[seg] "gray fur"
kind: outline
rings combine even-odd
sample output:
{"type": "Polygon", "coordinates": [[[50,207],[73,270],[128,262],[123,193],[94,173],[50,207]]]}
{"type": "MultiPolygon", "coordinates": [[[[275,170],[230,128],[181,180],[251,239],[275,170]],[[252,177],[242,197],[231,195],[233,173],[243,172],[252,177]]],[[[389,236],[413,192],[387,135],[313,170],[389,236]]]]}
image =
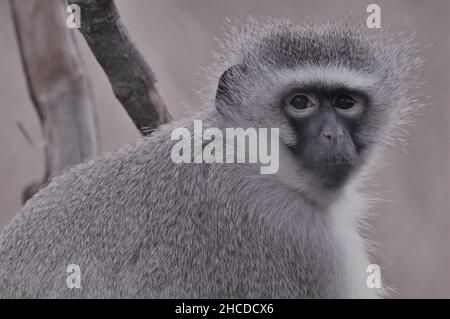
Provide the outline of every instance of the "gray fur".
{"type": "Polygon", "coordinates": [[[232,100],[216,102],[217,111],[209,102],[206,111],[190,118],[164,125],[149,137],[115,152],[72,168],[54,179],[28,202],[8,225],[0,237],[0,297],[29,297],[109,298],[122,297],[153,298],[167,297],[212,298],[330,298],[375,297],[383,291],[366,288],[367,245],[357,229],[367,207],[366,197],[357,191],[366,167],[344,189],[331,193],[319,188],[312,175],[304,171],[286,148],[296,138],[282,114],[270,104],[282,87],[302,80],[301,68],[314,66],[350,70],[371,81],[362,84],[374,98],[377,111],[371,123],[367,123],[367,132],[373,135],[374,145],[387,141],[397,123],[401,124],[414,105],[406,93],[410,87],[407,70],[416,64],[409,54],[411,47],[410,42],[381,34],[376,34],[344,24],[332,24],[317,26],[295,25],[283,20],[274,20],[262,26],[252,21],[223,46],[229,57],[217,60],[222,69],[231,65],[244,64],[249,72],[237,76],[231,86],[232,100]],[[193,118],[203,120],[203,127],[281,127],[280,171],[275,175],[260,175],[257,165],[237,164],[175,164],[170,160],[172,130],[177,127],[191,127],[193,118]],[[81,289],[69,289],[66,285],[66,266],[77,263],[81,268],[81,289]]]}

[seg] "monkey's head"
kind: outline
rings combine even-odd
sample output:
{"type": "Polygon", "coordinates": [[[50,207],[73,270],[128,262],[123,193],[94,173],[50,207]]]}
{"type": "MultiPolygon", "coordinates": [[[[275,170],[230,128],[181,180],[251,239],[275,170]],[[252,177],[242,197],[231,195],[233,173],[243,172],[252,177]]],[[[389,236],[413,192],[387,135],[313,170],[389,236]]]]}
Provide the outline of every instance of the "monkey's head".
{"type": "Polygon", "coordinates": [[[319,179],[324,187],[335,188],[341,185],[367,161],[368,156],[376,145],[391,144],[399,137],[395,128],[408,120],[408,116],[417,106],[415,99],[408,94],[416,79],[411,74],[410,70],[418,67],[420,63],[411,40],[389,34],[379,30],[370,30],[345,23],[318,25],[295,25],[281,19],[262,25],[250,21],[224,45],[225,50],[232,53],[232,57],[226,60],[231,65],[220,78],[216,95],[216,109],[233,123],[256,127],[279,127],[281,143],[289,149],[303,168],[319,179]]]}

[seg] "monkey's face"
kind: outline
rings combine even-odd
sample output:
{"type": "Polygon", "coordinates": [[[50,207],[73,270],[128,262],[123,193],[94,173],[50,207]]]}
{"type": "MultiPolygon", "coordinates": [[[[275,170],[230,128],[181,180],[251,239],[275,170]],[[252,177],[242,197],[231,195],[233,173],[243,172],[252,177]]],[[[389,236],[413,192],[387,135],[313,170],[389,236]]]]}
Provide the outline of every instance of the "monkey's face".
{"type": "Polygon", "coordinates": [[[364,121],[364,116],[368,107],[368,98],[362,93],[345,88],[325,89],[312,87],[294,89],[284,97],[282,103],[283,110],[291,123],[297,135],[297,143],[291,149],[304,168],[313,172],[315,176],[318,176],[325,187],[332,188],[340,186],[362,162],[367,144],[361,139],[357,133],[364,121]]]}

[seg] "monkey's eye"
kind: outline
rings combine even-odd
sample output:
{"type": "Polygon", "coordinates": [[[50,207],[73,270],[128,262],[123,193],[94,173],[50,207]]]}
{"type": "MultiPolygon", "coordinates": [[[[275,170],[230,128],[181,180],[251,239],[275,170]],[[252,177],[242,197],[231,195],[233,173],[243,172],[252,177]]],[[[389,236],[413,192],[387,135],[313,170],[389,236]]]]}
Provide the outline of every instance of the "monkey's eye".
{"type": "Polygon", "coordinates": [[[305,116],[309,115],[316,109],[316,105],[311,97],[303,93],[297,93],[289,98],[288,101],[288,105],[291,112],[297,116],[305,116]]]}
{"type": "Polygon", "coordinates": [[[305,109],[309,107],[312,103],[308,97],[306,95],[302,94],[298,94],[291,98],[290,103],[295,109],[305,109]]]}
{"type": "Polygon", "coordinates": [[[337,96],[334,101],[334,108],[335,106],[337,112],[343,115],[348,116],[355,116],[359,115],[362,109],[361,104],[358,100],[351,96],[344,94],[337,96]]]}
{"type": "Polygon", "coordinates": [[[347,110],[353,107],[356,103],[356,101],[351,97],[347,95],[339,95],[335,100],[334,106],[340,109],[347,110]]]}

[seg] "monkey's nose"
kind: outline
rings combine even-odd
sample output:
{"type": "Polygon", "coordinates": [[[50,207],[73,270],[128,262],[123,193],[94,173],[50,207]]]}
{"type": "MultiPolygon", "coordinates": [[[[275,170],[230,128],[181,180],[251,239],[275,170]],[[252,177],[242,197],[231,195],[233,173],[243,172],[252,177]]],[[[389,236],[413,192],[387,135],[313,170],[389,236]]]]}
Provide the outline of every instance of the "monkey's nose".
{"type": "Polygon", "coordinates": [[[322,136],[326,139],[330,140],[331,142],[333,139],[333,134],[328,132],[322,132],[322,136]]]}
{"type": "Polygon", "coordinates": [[[321,134],[322,139],[329,143],[329,142],[339,144],[341,140],[344,135],[343,132],[334,130],[335,131],[327,130],[323,130],[321,134]]]}

